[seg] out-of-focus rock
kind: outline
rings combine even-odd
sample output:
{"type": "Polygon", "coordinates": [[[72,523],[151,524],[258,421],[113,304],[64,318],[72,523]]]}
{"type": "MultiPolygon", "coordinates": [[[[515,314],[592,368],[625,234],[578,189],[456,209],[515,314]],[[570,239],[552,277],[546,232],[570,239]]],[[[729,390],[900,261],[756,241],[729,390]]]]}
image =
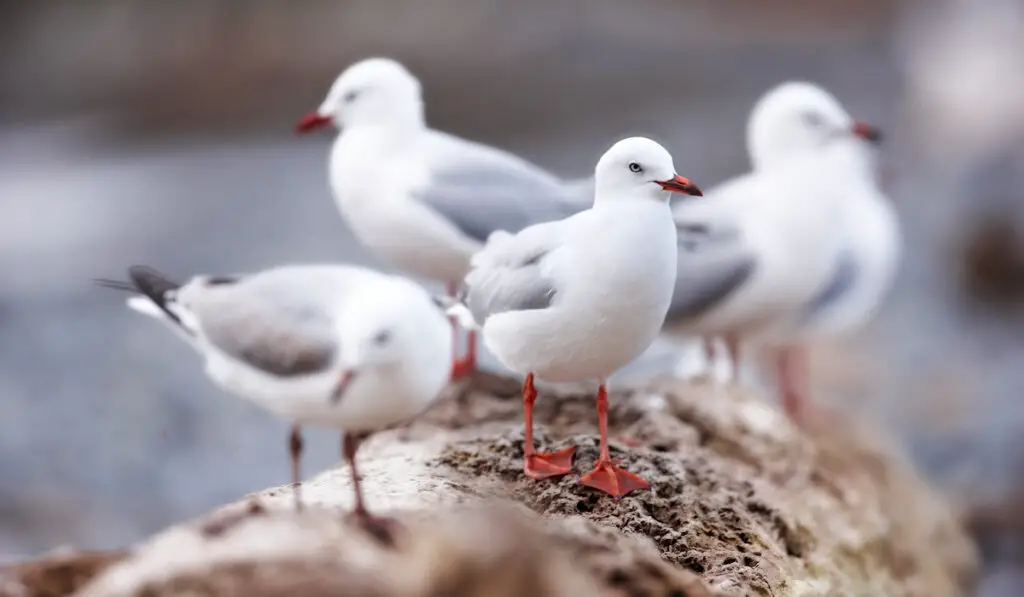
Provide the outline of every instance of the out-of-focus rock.
{"type": "MultiPolygon", "coordinates": [[[[617,501],[578,484],[578,474],[535,483],[521,474],[522,442],[518,388],[515,381],[482,375],[473,381],[466,409],[451,395],[413,426],[383,433],[366,446],[361,462],[369,504],[378,512],[396,517],[403,527],[394,548],[386,548],[345,520],[338,509],[351,506],[347,471],[330,470],[303,485],[308,511],[294,514],[290,487],[271,489],[164,532],[139,546],[75,595],[82,597],[193,595],[483,596],[662,595],[668,596],[807,595],[954,597],[967,594],[978,568],[974,549],[951,510],[880,437],[849,421],[832,417],[813,430],[799,430],[770,404],[741,391],[669,382],[613,395],[610,419],[614,457],[649,480],[652,488],[617,501]]],[[[537,409],[542,449],[578,446],[576,472],[588,471],[597,456],[594,404],[589,394],[543,391],[537,409]]],[[[24,595],[47,595],[28,583],[24,595]]]]}
{"type": "Polygon", "coordinates": [[[62,551],[34,560],[0,569],[0,597],[62,597],[70,594],[82,587],[99,574],[128,555],[125,550],[97,551],[62,551]]]}

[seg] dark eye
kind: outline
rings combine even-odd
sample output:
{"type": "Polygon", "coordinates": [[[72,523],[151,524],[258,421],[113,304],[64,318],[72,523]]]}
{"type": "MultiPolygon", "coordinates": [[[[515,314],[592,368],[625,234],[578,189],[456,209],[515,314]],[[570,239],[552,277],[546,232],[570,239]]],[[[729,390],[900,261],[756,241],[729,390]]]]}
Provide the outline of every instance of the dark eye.
{"type": "Polygon", "coordinates": [[[342,99],[346,103],[352,103],[358,96],[358,92],[354,91],[350,91],[345,93],[342,99]]]}
{"type": "Polygon", "coordinates": [[[824,124],[824,120],[822,116],[818,113],[814,112],[807,112],[802,114],[802,118],[805,123],[809,126],[814,127],[818,127],[824,124]]]}
{"type": "Polygon", "coordinates": [[[635,162],[631,162],[628,166],[630,171],[634,173],[640,173],[644,170],[643,169],[641,165],[635,162]]]}
{"type": "Polygon", "coordinates": [[[382,330],[376,334],[373,338],[374,343],[379,346],[383,346],[389,343],[391,339],[391,335],[390,331],[386,330],[382,330]]]}

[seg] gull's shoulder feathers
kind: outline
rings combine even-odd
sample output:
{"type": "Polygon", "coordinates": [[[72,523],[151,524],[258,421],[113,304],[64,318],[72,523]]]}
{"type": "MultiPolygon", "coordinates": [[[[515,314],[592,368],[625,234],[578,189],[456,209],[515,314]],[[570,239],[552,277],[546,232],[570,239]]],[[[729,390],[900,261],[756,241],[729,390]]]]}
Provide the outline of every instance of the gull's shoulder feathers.
{"type": "Polygon", "coordinates": [[[511,153],[436,131],[430,131],[424,138],[423,152],[429,176],[426,183],[412,190],[412,196],[450,221],[468,237],[483,243],[490,233],[499,229],[517,231],[535,223],[560,219],[587,208],[592,200],[592,188],[577,181],[568,183],[511,153]]]}
{"type": "Polygon", "coordinates": [[[569,220],[561,220],[533,225],[514,235],[500,230],[490,236],[485,247],[473,257],[471,270],[465,280],[464,289],[460,298],[465,310],[460,313],[458,309],[450,313],[465,321],[466,310],[470,315],[475,327],[482,325],[491,316],[510,311],[536,310],[549,308],[556,299],[559,290],[554,280],[546,274],[545,262],[561,245],[569,220]]]}

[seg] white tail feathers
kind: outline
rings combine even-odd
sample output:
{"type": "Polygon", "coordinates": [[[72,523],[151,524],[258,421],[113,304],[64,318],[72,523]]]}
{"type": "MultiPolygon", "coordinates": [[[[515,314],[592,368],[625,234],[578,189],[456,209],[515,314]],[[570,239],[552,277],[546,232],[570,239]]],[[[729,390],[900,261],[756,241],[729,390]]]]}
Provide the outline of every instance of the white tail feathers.
{"type": "Polygon", "coordinates": [[[454,318],[459,325],[464,328],[470,330],[475,330],[479,329],[479,325],[476,321],[472,313],[466,305],[454,298],[446,296],[434,296],[432,300],[444,311],[447,316],[454,318]]]}
{"type": "Polygon", "coordinates": [[[446,310],[446,314],[455,318],[459,325],[470,330],[475,330],[479,329],[479,325],[476,321],[472,313],[467,306],[462,303],[455,303],[446,310]]]}
{"type": "Polygon", "coordinates": [[[126,302],[128,307],[135,311],[154,318],[162,320],[167,319],[167,315],[155,304],[147,297],[140,295],[129,297],[126,302]]]}
{"type": "Polygon", "coordinates": [[[141,295],[136,295],[127,299],[126,303],[130,309],[160,321],[167,325],[174,333],[197,349],[195,333],[198,328],[196,318],[188,311],[169,304],[168,307],[179,317],[180,325],[174,321],[148,297],[141,295]]]}

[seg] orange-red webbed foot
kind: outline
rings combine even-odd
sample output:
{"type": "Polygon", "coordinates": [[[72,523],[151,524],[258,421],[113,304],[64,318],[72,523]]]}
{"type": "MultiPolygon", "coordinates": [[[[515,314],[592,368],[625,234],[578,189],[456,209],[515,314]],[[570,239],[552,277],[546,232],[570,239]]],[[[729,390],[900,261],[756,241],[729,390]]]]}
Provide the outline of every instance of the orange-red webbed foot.
{"type": "Polygon", "coordinates": [[[609,460],[599,460],[595,465],[594,469],[580,479],[580,483],[586,486],[603,491],[613,496],[617,500],[633,491],[646,489],[650,486],[645,480],[638,476],[616,466],[609,460]]]}
{"type": "Polygon", "coordinates": [[[575,451],[575,447],[570,447],[565,449],[550,453],[535,453],[524,458],[524,472],[529,476],[538,480],[566,474],[570,472],[575,451]]]}

